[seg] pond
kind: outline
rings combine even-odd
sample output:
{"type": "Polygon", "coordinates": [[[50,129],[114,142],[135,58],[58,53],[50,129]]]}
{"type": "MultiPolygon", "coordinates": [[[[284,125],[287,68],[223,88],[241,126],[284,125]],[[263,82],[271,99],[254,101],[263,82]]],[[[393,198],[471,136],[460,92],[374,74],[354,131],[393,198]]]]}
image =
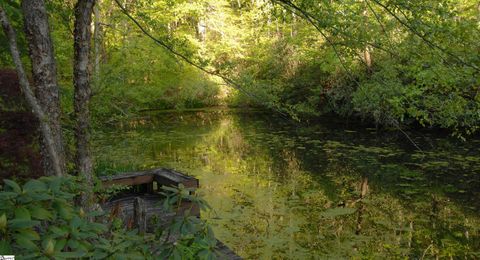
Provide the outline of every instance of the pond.
{"type": "Polygon", "coordinates": [[[200,179],[201,193],[213,209],[202,213],[202,218],[207,219],[214,229],[216,236],[241,256],[248,259],[377,258],[480,258],[480,139],[476,138],[463,142],[439,134],[412,132],[407,133],[422,150],[418,150],[400,131],[382,131],[332,119],[326,119],[307,127],[268,113],[213,110],[191,112],[150,113],[116,127],[95,133],[95,151],[98,171],[102,174],[158,167],[175,168],[200,179]]]}

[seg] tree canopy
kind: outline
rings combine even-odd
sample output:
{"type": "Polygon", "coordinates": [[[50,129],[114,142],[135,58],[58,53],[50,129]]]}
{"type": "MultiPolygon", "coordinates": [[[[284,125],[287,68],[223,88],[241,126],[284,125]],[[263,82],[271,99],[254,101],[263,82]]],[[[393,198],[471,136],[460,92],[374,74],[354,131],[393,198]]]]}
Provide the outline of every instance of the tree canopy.
{"type": "MultiPolygon", "coordinates": [[[[295,1],[286,0],[218,1],[204,0],[182,1],[123,0],[98,0],[95,21],[96,63],[94,90],[95,116],[121,115],[146,109],[188,108],[223,105],[242,106],[246,105],[263,106],[287,112],[298,117],[313,117],[328,113],[359,117],[381,124],[417,124],[451,129],[457,135],[476,132],[480,120],[479,105],[479,31],[480,13],[478,1],[425,0],[412,2],[403,0],[295,1]]],[[[59,64],[59,77],[65,92],[70,92],[72,54],[73,2],[51,0],[48,4],[52,25],[56,57],[59,64]]],[[[16,27],[21,28],[22,24],[16,1],[8,1],[5,5],[12,16],[16,27]]],[[[3,52],[2,66],[11,65],[10,60],[3,52]]],[[[4,41],[0,46],[5,51],[6,45],[4,41]]]]}

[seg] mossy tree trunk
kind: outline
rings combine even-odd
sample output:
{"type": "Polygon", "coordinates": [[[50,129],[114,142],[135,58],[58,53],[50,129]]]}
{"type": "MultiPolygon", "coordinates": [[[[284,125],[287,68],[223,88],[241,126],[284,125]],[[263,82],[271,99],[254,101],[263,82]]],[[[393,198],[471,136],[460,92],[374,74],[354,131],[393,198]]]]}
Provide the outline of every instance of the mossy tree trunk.
{"type": "MultiPolygon", "coordinates": [[[[23,12],[25,34],[27,39],[32,67],[32,72],[35,95],[47,118],[50,126],[53,138],[53,143],[60,170],[60,175],[64,174],[66,162],[65,155],[61,124],[61,111],[59,95],[59,89],[57,81],[57,72],[53,46],[50,31],[49,23],[44,0],[23,0],[21,4],[23,12]]],[[[47,141],[44,137],[41,142],[44,167],[47,173],[55,172],[55,163],[51,156],[47,151],[47,141]]]]}
{"type": "MultiPolygon", "coordinates": [[[[89,70],[90,60],[89,58],[90,54],[91,30],[92,16],[95,0],[79,0],[75,7],[74,51],[74,106],[76,123],[75,128],[76,149],[75,164],[77,173],[83,176],[89,186],[93,186],[93,171],[91,154],[89,142],[90,138],[90,119],[89,102],[91,97],[90,74],[89,70]]],[[[91,201],[91,194],[84,194],[81,199],[81,205],[88,207],[91,201]]]]}
{"type": "MultiPolygon", "coordinates": [[[[20,86],[28,104],[39,121],[40,125],[40,130],[43,139],[42,144],[42,153],[44,157],[45,169],[47,174],[53,174],[60,176],[64,174],[65,161],[63,155],[63,148],[62,139],[55,135],[59,134],[61,138],[61,130],[55,133],[53,127],[59,126],[59,122],[54,122],[50,115],[57,113],[50,102],[54,102],[54,97],[45,97],[49,91],[56,92],[58,97],[58,90],[55,90],[56,85],[51,73],[47,72],[42,73],[38,68],[44,66],[52,67],[52,64],[38,64],[39,61],[44,60],[52,62],[49,57],[38,57],[43,52],[42,48],[47,48],[47,53],[51,50],[45,42],[33,51],[34,52],[35,62],[32,57],[32,64],[34,72],[42,74],[35,77],[41,89],[37,91],[42,95],[43,105],[47,106],[47,110],[52,113],[46,113],[45,108],[41,104],[41,100],[35,96],[29,82],[21,60],[20,53],[18,49],[16,38],[16,34],[4,10],[0,6],[0,21],[9,42],[10,51],[18,74],[20,86]]],[[[45,28],[36,28],[44,33],[45,28]]],[[[42,23],[37,25],[42,27],[46,23],[42,23]]],[[[33,26],[30,20],[28,26],[33,26]]],[[[44,3],[39,0],[38,3],[44,3]]],[[[30,13],[27,17],[31,17],[30,13]]],[[[53,68],[56,66],[53,63],[53,68]]],[[[46,28],[48,29],[48,22],[46,28]]]]}

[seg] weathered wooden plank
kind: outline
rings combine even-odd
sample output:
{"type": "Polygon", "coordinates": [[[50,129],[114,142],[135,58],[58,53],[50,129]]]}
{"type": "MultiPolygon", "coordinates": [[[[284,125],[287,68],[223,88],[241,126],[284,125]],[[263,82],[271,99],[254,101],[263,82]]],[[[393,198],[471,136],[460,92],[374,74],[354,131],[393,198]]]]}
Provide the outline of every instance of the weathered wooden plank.
{"type": "Polygon", "coordinates": [[[162,169],[158,169],[154,170],[154,178],[157,183],[161,185],[173,186],[177,186],[182,183],[185,187],[190,188],[198,188],[199,186],[199,182],[196,178],[182,174],[182,173],[170,169],[166,169],[160,168],[162,169]]]}
{"type": "MultiPolygon", "coordinates": [[[[121,173],[116,175],[110,176],[103,176],[99,178],[102,182],[105,187],[113,185],[125,185],[130,186],[134,185],[149,184],[155,180],[159,185],[173,186],[177,186],[181,184],[188,188],[198,188],[199,184],[199,180],[195,178],[170,169],[159,168],[156,169],[144,171],[121,173]]],[[[152,187],[148,186],[147,191],[152,192],[152,187]]]]}
{"type": "Polygon", "coordinates": [[[220,241],[217,241],[216,249],[219,254],[218,257],[218,259],[233,260],[241,260],[242,258],[234,253],[233,251],[220,241]]]}
{"type": "Polygon", "coordinates": [[[102,204],[102,208],[106,213],[112,217],[120,217],[128,228],[137,228],[141,231],[143,227],[138,225],[138,223],[145,224],[145,232],[153,232],[156,227],[164,227],[170,224],[173,219],[178,216],[183,216],[187,214],[193,216],[200,217],[200,210],[197,204],[187,201],[182,202],[178,208],[173,211],[168,211],[163,208],[163,201],[164,197],[158,194],[149,194],[137,195],[133,194],[130,196],[115,199],[102,204]],[[141,213],[143,210],[145,214],[141,213]],[[154,226],[153,223],[157,223],[154,226]],[[143,206],[144,210],[141,209],[143,206]],[[139,198],[141,202],[138,201],[139,198]]]}
{"type": "Polygon", "coordinates": [[[122,178],[117,178],[101,180],[104,187],[108,187],[114,185],[124,185],[129,186],[145,184],[152,183],[154,179],[153,175],[151,174],[142,174],[135,176],[133,175],[122,178]]]}
{"type": "Polygon", "coordinates": [[[129,178],[138,176],[147,175],[152,175],[153,173],[156,169],[153,169],[149,170],[141,171],[129,172],[119,173],[114,175],[106,176],[102,176],[98,178],[103,181],[109,180],[113,180],[129,178]]]}

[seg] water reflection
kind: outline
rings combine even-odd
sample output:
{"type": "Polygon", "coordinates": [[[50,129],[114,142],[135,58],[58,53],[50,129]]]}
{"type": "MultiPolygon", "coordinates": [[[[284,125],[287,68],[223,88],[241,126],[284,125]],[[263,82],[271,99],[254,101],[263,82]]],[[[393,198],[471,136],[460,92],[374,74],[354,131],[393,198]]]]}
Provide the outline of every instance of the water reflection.
{"type": "Polygon", "coordinates": [[[425,151],[416,151],[398,134],[378,134],[375,130],[328,123],[303,129],[260,113],[232,113],[219,111],[215,112],[178,113],[147,116],[115,129],[111,129],[97,134],[96,148],[98,171],[107,174],[120,170],[157,167],[171,167],[195,175],[200,181],[203,194],[214,210],[201,215],[211,222],[218,238],[234,249],[242,257],[254,259],[289,258],[294,259],[351,257],[358,258],[435,258],[452,257],[480,258],[480,230],[479,205],[480,160],[477,149],[478,140],[463,144],[451,140],[428,135],[412,134],[425,151]]]}

